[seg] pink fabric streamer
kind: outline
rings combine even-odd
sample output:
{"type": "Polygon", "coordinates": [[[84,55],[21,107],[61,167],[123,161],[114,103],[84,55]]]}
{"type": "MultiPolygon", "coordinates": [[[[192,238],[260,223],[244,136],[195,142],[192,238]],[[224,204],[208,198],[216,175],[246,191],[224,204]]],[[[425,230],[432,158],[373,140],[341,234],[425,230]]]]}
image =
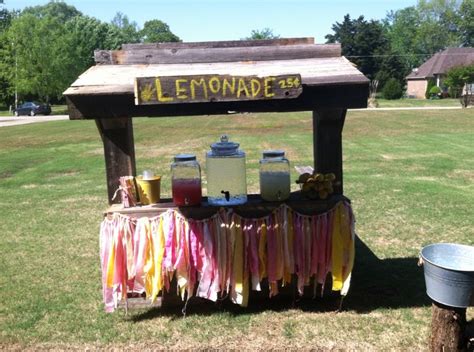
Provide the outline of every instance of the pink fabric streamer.
{"type": "Polygon", "coordinates": [[[327,214],[322,214],[324,215],[319,216],[318,233],[317,259],[317,281],[319,284],[323,284],[327,275],[326,270],[328,266],[327,263],[327,251],[326,246],[327,248],[328,237],[327,214]]]}
{"type": "Polygon", "coordinates": [[[299,294],[302,295],[304,291],[304,247],[304,229],[303,218],[300,214],[295,214],[295,238],[294,242],[295,254],[295,272],[297,276],[297,289],[299,294]]]}
{"type": "Polygon", "coordinates": [[[249,267],[252,286],[252,290],[260,291],[259,265],[258,248],[258,243],[257,224],[256,220],[245,220],[245,224],[244,229],[246,238],[248,238],[248,251],[247,249],[249,267]]]}
{"type": "Polygon", "coordinates": [[[213,243],[210,231],[208,222],[204,222],[203,225],[204,249],[203,263],[202,274],[196,296],[209,299],[211,297],[210,290],[213,278],[213,260],[211,259],[213,251],[213,243]]]}
{"type": "Polygon", "coordinates": [[[271,215],[267,221],[267,270],[268,280],[271,284],[277,282],[277,275],[276,271],[277,261],[277,247],[272,218],[271,215]]]}
{"type": "Polygon", "coordinates": [[[144,268],[148,243],[148,237],[146,231],[146,227],[148,223],[148,218],[140,218],[137,222],[136,232],[134,240],[135,264],[135,272],[132,274],[135,278],[133,291],[140,294],[145,292],[145,287],[144,276],[145,278],[144,268]]]}

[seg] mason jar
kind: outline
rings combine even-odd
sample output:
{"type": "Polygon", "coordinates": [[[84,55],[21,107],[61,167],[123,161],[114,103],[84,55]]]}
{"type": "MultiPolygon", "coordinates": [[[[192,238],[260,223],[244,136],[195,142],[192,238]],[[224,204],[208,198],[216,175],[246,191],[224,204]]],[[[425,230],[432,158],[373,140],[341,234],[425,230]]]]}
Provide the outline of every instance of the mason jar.
{"type": "Polygon", "coordinates": [[[269,150],[263,152],[263,156],[259,164],[260,191],[262,199],[269,201],[282,201],[288,199],[290,196],[290,165],[288,159],[285,158],[285,152],[281,150],[269,150]]]}
{"type": "Polygon", "coordinates": [[[201,169],[195,155],[191,154],[179,154],[174,157],[174,161],[171,165],[171,183],[173,203],[178,206],[183,206],[200,205],[202,197],[201,178],[201,169]]]}
{"type": "Polygon", "coordinates": [[[238,149],[240,144],[229,141],[228,136],[223,134],[219,142],[211,144],[211,150],[206,153],[206,163],[207,189],[208,201],[210,205],[221,206],[244,204],[247,200],[247,187],[246,174],[245,153],[238,149]]]}

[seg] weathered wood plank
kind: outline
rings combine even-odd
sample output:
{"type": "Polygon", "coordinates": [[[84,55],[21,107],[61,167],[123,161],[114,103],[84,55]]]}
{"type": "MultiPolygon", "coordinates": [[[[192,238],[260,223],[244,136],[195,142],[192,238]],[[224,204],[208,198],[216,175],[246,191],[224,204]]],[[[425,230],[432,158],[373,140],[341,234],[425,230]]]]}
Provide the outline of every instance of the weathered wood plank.
{"type": "Polygon", "coordinates": [[[336,182],[334,186],[334,194],[339,195],[343,195],[343,176],[342,153],[342,131],[346,113],[346,109],[337,108],[333,109],[324,109],[318,108],[313,111],[313,144],[314,168],[317,172],[325,174],[333,172],[336,176],[336,182]]]}
{"type": "Polygon", "coordinates": [[[158,43],[139,43],[123,44],[121,48],[123,50],[138,50],[161,49],[170,49],[193,48],[222,48],[239,47],[260,46],[291,45],[314,44],[314,37],[303,37],[301,38],[285,38],[275,39],[253,40],[243,40],[221,41],[186,42],[158,43]]]}
{"type": "Polygon", "coordinates": [[[298,60],[242,62],[224,63],[202,63],[158,65],[103,65],[93,66],[80,76],[71,86],[74,90],[69,89],[63,94],[80,94],[91,85],[100,95],[107,91],[113,94],[119,91],[128,90],[132,93],[135,77],[179,76],[184,75],[221,75],[250,76],[254,75],[262,77],[297,73],[301,75],[303,85],[337,84],[369,81],[344,57],[333,58],[305,59],[298,60]]]}
{"type": "Polygon", "coordinates": [[[102,118],[106,119],[119,116],[142,117],[189,116],[226,114],[230,111],[245,112],[278,112],[301,111],[310,111],[320,108],[367,108],[368,83],[363,84],[318,86],[304,87],[303,92],[298,98],[294,99],[263,100],[251,101],[224,102],[206,103],[148,105],[134,105],[134,94],[112,95],[68,95],[67,99],[70,119],[87,119],[102,118]]]}
{"type": "Polygon", "coordinates": [[[260,46],[211,48],[186,48],[127,50],[98,50],[94,52],[95,62],[98,64],[119,65],[130,64],[176,64],[224,62],[253,61],[284,60],[314,58],[341,57],[341,48],[339,44],[298,45],[270,46],[260,46]]]}
{"type": "Polygon", "coordinates": [[[135,105],[169,104],[211,102],[274,99],[292,99],[298,97],[302,92],[301,76],[297,74],[290,75],[272,76],[267,77],[249,76],[214,75],[176,76],[146,77],[139,77],[135,79],[135,105]]]}
{"type": "MultiPolygon", "coordinates": [[[[293,192],[289,200],[285,201],[291,208],[303,214],[312,215],[322,213],[332,208],[340,201],[351,201],[342,195],[336,195],[324,200],[308,200],[301,197],[301,192],[293,192]]],[[[119,213],[133,217],[154,216],[158,215],[170,209],[179,209],[173,204],[171,199],[162,199],[160,203],[144,206],[140,206],[128,208],[124,208],[119,204],[115,204],[108,208],[104,215],[115,213],[119,213]]],[[[263,201],[259,195],[252,194],[248,196],[248,202],[242,205],[228,207],[235,210],[236,213],[244,217],[262,217],[269,214],[281,204],[277,202],[269,202],[263,201]]],[[[220,207],[210,206],[207,202],[207,198],[204,197],[201,206],[183,207],[179,208],[180,212],[188,218],[199,219],[207,218],[213,215],[218,211],[220,207]]]]}
{"type": "Polygon", "coordinates": [[[96,124],[101,136],[103,143],[106,168],[107,188],[109,204],[121,202],[120,196],[113,200],[115,191],[119,188],[119,176],[136,175],[135,153],[134,148],[133,129],[132,120],[129,118],[116,118],[114,119],[97,119],[96,124]]]}
{"type": "MultiPolygon", "coordinates": [[[[63,93],[65,96],[78,95],[115,95],[130,94],[134,92],[134,84],[117,84],[115,85],[96,85],[74,86],[70,87],[63,93]]],[[[302,79],[304,89],[304,86],[321,86],[360,84],[365,84],[369,81],[365,78],[360,76],[329,76],[327,77],[322,77],[302,79]]]]}

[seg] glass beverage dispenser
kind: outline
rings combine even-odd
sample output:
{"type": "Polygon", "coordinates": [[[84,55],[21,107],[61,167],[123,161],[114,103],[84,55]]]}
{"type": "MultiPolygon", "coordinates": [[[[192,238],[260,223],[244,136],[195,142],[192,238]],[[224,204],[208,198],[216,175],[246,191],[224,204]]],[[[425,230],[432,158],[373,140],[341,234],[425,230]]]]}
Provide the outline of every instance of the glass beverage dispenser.
{"type": "Polygon", "coordinates": [[[243,151],[238,149],[239,143],[230,142],[227,135],[222,135],[220,142],[211,144],[211,151],[208,151],[206,156],[207,184],[208,201],[210,205],[221,206],[244,204],[247,200],[247,187],[246,178],[245,155],[243,151]]]}
{"type": "Polygon", "coordinates": [[[262,199],[269,201],[282,201],[288,199],[290,196],[290,167],[288,159],[285,158],[285,152],[281,150],[271,150],[263,152],[263,157],[260,161],[260,190],[262,199]]]}
{"type": "Polygon", "coordinates": [[[200,166],[196,159],[196,156],[192,154],[177,154],[171,166],[172,181],[171,179],[172,187],[172,195],[174,204],[178,206],[183,206],[200,205],[202,196],[201,185],[201,171],[200,166]]]}

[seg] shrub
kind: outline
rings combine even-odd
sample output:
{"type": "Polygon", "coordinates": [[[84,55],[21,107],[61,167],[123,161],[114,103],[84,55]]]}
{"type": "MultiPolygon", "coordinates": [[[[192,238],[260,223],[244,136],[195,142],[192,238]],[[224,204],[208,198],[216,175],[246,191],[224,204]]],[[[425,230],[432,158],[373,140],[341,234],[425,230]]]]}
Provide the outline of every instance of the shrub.
{"type": "Polygon", "coordinates": [[[435,99],[440,98],[442,90],[441,92],[441,90],[438,86],[434,86],[430,89],[429,93],[430,99],[435,99]]]}
{"type": "Polygon", "coordinates": [[[456,96],[460,97],[461,103],[463,107],[467,107],[474,92],[472,91],[471,84],[474,83],[474,64],[467,66],[460,66],[454,67],[447,72],[447,76],[444,83],[448,86],[452,96],[456,96]],[[464,92],[463,89],[467,89],[464,92]]]}
{"type": "Polygon", "coordinates": [[[399,82],[394,78],[390,78],[384,86],[383,89],[383,94],[384,98],[389,100],[400,99],[403,95],[403,91],[401,86],[399,82]]]}
{"type": "Polygon", "coordinates": [[[428,99],[430,98],[430,91],[435,85],[436,87],[436,84],[434,80],[435,79],[429,79],[428,82],[425,94],[425,98],[428,99]]]}

